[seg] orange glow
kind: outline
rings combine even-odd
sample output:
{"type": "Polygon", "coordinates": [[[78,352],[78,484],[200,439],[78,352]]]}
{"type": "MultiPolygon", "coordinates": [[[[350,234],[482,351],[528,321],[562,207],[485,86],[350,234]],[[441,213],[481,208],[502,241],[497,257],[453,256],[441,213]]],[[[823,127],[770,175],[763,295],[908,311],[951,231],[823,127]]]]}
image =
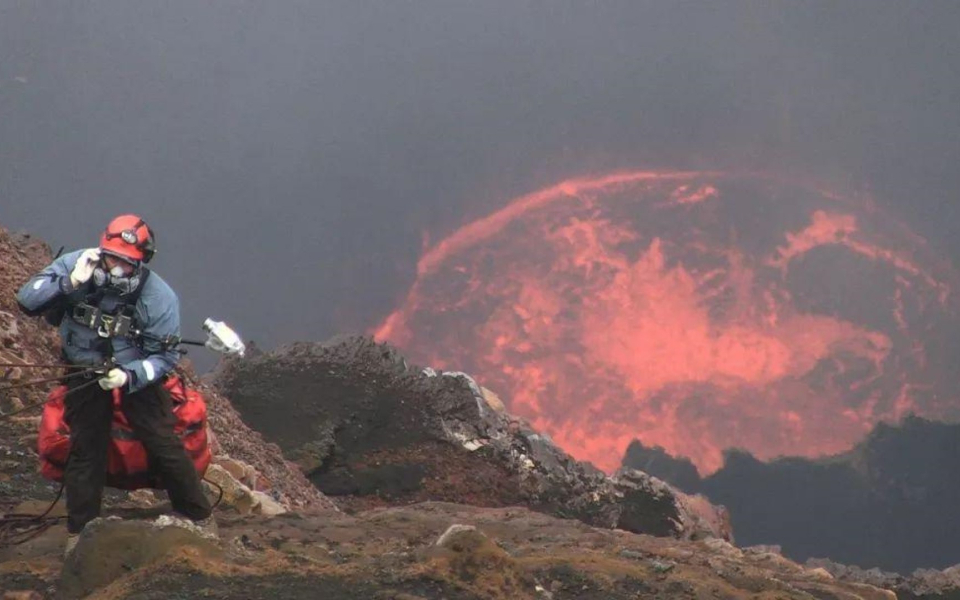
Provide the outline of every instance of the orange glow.
{"type": "Polygon", "coordinates": [[[959,419],[949,363],[930,359],[931,348],[941,348],[960,332],[953,292],[956,275],[932,258],[921,239],[884,216],[869,202],[770,177],[712,172],[654,172],[644,171],[570,180],[514,200],[501,210],[464,227],[426,251],[418,264],[418,277],[406,299],[373,333],[378,339],[394,343],[422,364],[471,372],[484,385],[498,392],[512,412],[524,417],[576,457],[612,472],[633,438],[691,458],[704,474],[720,468],[724,448],[743,447],[763,459],[785,454],[814,456],[846,450],[879,420],[895,420],[911,412],[935,418],[959,419]]]}

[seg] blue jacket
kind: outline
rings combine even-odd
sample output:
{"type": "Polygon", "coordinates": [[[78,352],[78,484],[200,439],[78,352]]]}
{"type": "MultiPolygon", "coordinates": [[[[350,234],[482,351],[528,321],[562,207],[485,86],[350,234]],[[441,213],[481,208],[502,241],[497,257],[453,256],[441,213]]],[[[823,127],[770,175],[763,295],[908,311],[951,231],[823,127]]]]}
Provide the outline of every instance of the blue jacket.
{"type": "MultiPolygon", "coordinates": [[[[151,272],[144,283],[133,314],[138,328],[144,335],[139,339],[124,337],[102,338],[92,329],[75,321],[71,316],[73,307],[86,301],[95,290],[92,280],[66,295],[64,290],[69,290],[69,276],[83,250],[78,250],[59,257],[24,284],[17,294],[17,300],[28,313],[41,312],[61,301],[66,301],[67,311],[61,322],[59,330],[65,357],[69,363],[84,366],[102,365],[112,355],[117,365],[127,371],[130,376],[127,391],[134,392],[158,381],[175,366],[180,356],[174,347],[165,348],[160,341],[171,336],[179,338],[180,332],[179,300],[172,288],[156,273],[151,272]]],[[[113,314],[124,301],[118,291],[108,287],[97,305],[105,312],[113,314]]]]}

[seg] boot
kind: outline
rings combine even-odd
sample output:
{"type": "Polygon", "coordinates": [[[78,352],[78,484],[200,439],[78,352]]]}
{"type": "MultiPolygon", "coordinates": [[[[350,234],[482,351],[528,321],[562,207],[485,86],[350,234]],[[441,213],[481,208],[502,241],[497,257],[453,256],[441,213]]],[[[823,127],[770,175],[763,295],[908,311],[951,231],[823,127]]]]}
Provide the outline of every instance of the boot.
{"type": "Polygon", "coordinates": [[[193,521],[193,524],[199,528],[202,536],[214,539],[219,539],[219,532],[217,523],[213,514],[212,514],[206,518],[201,520],[193,521]]]}

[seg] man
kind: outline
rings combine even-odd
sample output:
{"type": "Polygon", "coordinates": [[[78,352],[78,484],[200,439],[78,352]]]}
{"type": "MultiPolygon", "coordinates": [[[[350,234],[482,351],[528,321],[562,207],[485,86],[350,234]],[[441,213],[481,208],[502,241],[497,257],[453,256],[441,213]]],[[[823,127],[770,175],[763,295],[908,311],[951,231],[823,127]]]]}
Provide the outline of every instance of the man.
{"type": "Polygon", "coordinates": [[[179,301],[175,293],[160,276],[143,267],[155,254],[154,232],[136,215],[120,215],[111,221],[101,236],[99,247],[76,251],[61,256],[29,280],[18,292],[18,303],[29,314],[62,314],[59,327],[64,361],[81,369],[103,365],[104,371],[96,385],[84,385],[83,379],[71,378],[65,404],[65,420],[70,430],[70,454],[64,474],[68,516],[67,554],[72,550],[83,527],[100,514],[113,416],[113,389],[121,390],[121,409],[138,440],[147,452],[150,466],[166,487],[174,510],[203,527],[213,527],[210,504],[203,492],[198,474],[173,429],[175,420],[169,395],[160,383],[180,358],[170,341],[180,339],[179,301]]]}

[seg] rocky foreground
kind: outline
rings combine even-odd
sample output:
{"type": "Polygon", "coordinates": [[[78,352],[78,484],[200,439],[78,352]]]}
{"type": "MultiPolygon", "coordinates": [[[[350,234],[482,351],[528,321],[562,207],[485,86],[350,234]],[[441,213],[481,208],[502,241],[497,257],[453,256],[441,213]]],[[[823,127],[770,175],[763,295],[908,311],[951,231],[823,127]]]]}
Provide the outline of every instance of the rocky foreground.
{"type": "MultiPolygon", "coordinates": [[[[638,471],[624,471],[611,477],[573,460],[523,422],[506,413],[493,394],[463,375],[438,373],[408,366],[394,350],[361,337],[298,346],[222,366],[212,385],[202,386],[209,401],[216,459],[207,477],[225,491],[217,512],[219,535],[215,538],[171,517],[162,494],[111,492],[105,502],[104,518],[86,528],[75,551],[65,561],[62,499],[42,524],[24,536],[11,527],[16,515],[40,515],[55,497],[57,486],[38,477],[35,445],[38,409],[28,408],[43,395],[0,393],[0,599],[322,598],[418,600],[434,599],[837,598],[957,598],[955,575],[948,570],[919,581],[853,570],[831,563],[800,565],[785,559],[773,547],[736,548],[723,510],[638,471]]],[[[49,329],[16,313],[12,291],[50,257],[44,245],[0,231],[0,356],[3,362],[55,362],[57,344],[49,329]]],[[[31,376],[25,369],[3,369],[8,386],[31,376]]]]}
{"type": "Polygon", "coordinates": [[[124,521],[101,521],[84,533],[74,555],[64,565],[58,556],[64,533],[53,531],[20,547],[17,555],[2,554],[0,581],[7,589],[36,590],[39,594],[22,598],[45,597],[57,588],[59,597],[100,599],[239,598],[269,598],[273,600],[312,598],[407,600],[554,599],[611,600],[645,598],[792,598],[891,599],[894,593],[866,584],[839,581],[822,568],[807,568],[791,562],[766,548],[739,549],[717,538],[694,542],[591,527],[575,520],[555,518],[521,508],[484,509],[456,504],[429,502],[398,508],[375,509],[350,516],[340,512],[317,514],[288,513],[274,517],[220,514],[220,543],[214,543],[177,526],[162,527],[132,518],[152,518],[154,514],[128,512],[124,521]]]}

